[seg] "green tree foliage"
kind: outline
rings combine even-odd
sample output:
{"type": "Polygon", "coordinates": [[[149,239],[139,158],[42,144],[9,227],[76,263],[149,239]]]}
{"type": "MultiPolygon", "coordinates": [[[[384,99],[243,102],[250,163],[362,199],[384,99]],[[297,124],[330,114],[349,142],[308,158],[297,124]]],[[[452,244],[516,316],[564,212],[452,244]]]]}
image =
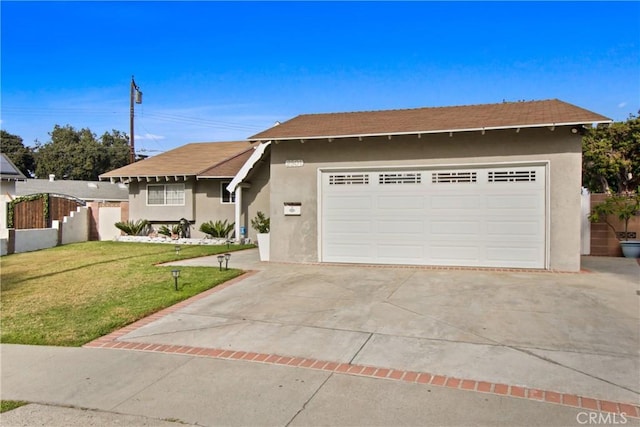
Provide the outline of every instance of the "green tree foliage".
{"type": "Polygon", "coordinates": [[[608,127],[599,127],[588,130],[582,141],[583,149],[583,185],[593,192],[616,193],[628,193],[637,191],[640,181],[640,120],[637,116],[631,115],[626,122],[617,122],[608,127]]]}
{"type": "Polygon", "coordinates": [[[11,134],[4,130],[0,130],[0,152],[4,153],[16,166],[25,176],[29,177],[34,175],[36,167],[34,152],[31,147],[25,147],[23,143],[23,139],[19,136],[11,134]]]}
{"type": "Polygon", "coordinates": [[[53,131],[49,133],[51,140],[45,144],[38,144],[36,148],[36,176],[42,178],[53,174],[62,179],[89,180],[97,180],[99,175],[127,164],[129,156],[128,137],[119,131],[106,132],[99,138],[87,128],[77,130],[69,125],[62,127],[56,124],[53,131]]]}

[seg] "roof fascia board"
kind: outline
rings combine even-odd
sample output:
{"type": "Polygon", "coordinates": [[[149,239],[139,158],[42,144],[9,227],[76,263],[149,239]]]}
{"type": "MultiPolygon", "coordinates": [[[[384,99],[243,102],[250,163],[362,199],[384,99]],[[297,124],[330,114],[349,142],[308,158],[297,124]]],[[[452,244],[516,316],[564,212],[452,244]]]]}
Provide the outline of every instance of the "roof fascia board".
{"type": "Polygon", "coordinates": [[[234,193],[237,187],[247,176],[250,171],[255,165],[262,157],[266,149],[271,143],[270,139],[269,141],[264,142],[254,148],[254,151],[229,184],[228,183],[227,190],[234,193]]]}
{"type": "Polygon", "coordinates": [[[231,179],[235,177],[233,175],[217,176],[211,176],[199,175],[195,177],[197,180],[206,179],[231,179]]]}
{"type": "Polygon", "coordinates": [[[172,178],[177,177],[184,178],[197,176],[193,174],[175,173],[171,173],[169,174],[163,173],[161,174],[137,175],[127,175],[105,176],[98,177],[103,180],[108,180],[113,178],[117,179],[128,178],[134,178],[138,179],[139,178],[143,179],[152,178],[166,178],[167,176],[172,178]]]}
{"type": "Polygon", "coordinates": [[[612,123],[612,120],[603,120],[601,121],[583,121],[559,123],[555,123],[501,126],[470,128],[444,129],[440,130],[420,131],[395,132],[387,133],[355,134],[350,134],[327,136],[303,136],[276,138],[275,137],[251,139],[254,141],[272,141],[276,140],[280,141],[291,140],[329,139],[356,138],[391,136],[416,135],[427,134],[452,133],[497,130],[516,129],[528,128],[549,127],[572,126],[590,124],[612,123]]]}

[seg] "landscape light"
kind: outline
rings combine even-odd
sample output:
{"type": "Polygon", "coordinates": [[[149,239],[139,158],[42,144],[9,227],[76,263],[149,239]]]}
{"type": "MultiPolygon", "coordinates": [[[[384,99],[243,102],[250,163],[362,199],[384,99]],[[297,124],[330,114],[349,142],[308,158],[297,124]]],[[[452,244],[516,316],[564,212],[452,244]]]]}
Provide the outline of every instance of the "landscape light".
{"type": "Polygon", "coordinates": [[[178,289],[178,279],[180,275],[180,270],[176,269],[172,270],[172,275],[174,279],[175,287],[176,292],[178,289]]]}
{"type": "Polygon", "coordinates": [[[218,255],[217,258],[218,261],[220,266],[220,271],[222,271],[222,264],[225,258],[225,256],[223,255],[218,255]]]}
{"type": "Polygon", "coordinates": [[[228,270],[228,264],[231,257],[231,254],[230,253],[226,253],[225,255],[224,253],[224,257],[226,261],[225,269],[228,270]]]}

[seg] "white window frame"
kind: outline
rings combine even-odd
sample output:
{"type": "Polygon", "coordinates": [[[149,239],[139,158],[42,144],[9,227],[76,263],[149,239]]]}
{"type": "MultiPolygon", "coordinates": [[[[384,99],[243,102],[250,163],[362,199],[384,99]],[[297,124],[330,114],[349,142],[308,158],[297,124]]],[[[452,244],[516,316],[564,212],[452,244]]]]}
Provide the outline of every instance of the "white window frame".
{"type": "Polygon", "coordinates": [[[184,206],[186,198],[185,189],[185,184],[175,183],[177,184],[147,184],[147,189],[146,200],[147,206],[184,206]],[[153,186],[156,187],[163,187],[163,203],[150,203],[149,198],[150,193],[149,188],[153,186]],[[168,187],[175,187],[174,191],[181,192],[182,196],[182,200],[178,203],[167,203],[167,199],[168,187]]]}
{"type": "Polygon", "coordinates": [[[230,192],[227,190],[227,186],[232,182],[229,180],[227,181],[221,181],[220,184],[220,200],[221,204],[234,204],[235,202],[235,196],[236,198],[235,192],[230,192]],[[225,196],[228,196],[228,200],[226,202],[225,200],[225,196]]]}

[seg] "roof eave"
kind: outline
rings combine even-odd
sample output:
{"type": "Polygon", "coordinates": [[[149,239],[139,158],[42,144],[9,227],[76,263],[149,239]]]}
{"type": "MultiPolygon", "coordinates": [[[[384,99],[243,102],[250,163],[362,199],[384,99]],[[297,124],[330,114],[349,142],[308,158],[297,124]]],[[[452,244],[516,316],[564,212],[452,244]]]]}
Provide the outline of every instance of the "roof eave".
{"type": "Polygon", "coordinates": [[[142,175],[124,175],[110,176],[100,175],[99,179],[104,181],[117,182],[118,180],[122,182],[131,182],[135,181],[139,182],[144,181],[149,182],[153,182],[150,180],[155,180],[156,183],[162,180],[167,181],[172,178],[177,181],[180,177],[183,181],[190,177],[194,177],[197,175],[191,174],[180,174],[172,173],[170,174],[164,174],[142,175]]]}
{"type": "Polygon", "coordinates": [[[599,124],[612,123],[614,120],[606,119],[608,120],[586,121],[581,121],[557,123],[534,124],[522,125],[494,126],[467,128],[459,128],[417,131],[395,132],[379,133],[357,134],[349,134],[322,136],[271,137],[265,138],[259,138],[251,139],[251,141],[259,141],[263,142],[270,141],[301,140],[322,139],[364,138],[373,137],[385,137],[411,135],[469,132],[482,131],[516,129],[529,128],[572,126],[591,124],[599,124]]]}
{"type": "Polygon", "coordinates": [[[204,179],[230,179],[234,178],[234,175],[215,176],[197,175],[196,178],[197,180],[204,179]]]}
{"type": "Polygon", "coordinates": [[[256,164],[263,156],[266,149],[272,142],[268,140],[255,147],[254,146],[254,151],[249,158],[234,177],[232,181],[228,184],[227,189],[230,192],[235,192],[237,186],[241,184],[246,178],[251,170],[256,164]]]}

